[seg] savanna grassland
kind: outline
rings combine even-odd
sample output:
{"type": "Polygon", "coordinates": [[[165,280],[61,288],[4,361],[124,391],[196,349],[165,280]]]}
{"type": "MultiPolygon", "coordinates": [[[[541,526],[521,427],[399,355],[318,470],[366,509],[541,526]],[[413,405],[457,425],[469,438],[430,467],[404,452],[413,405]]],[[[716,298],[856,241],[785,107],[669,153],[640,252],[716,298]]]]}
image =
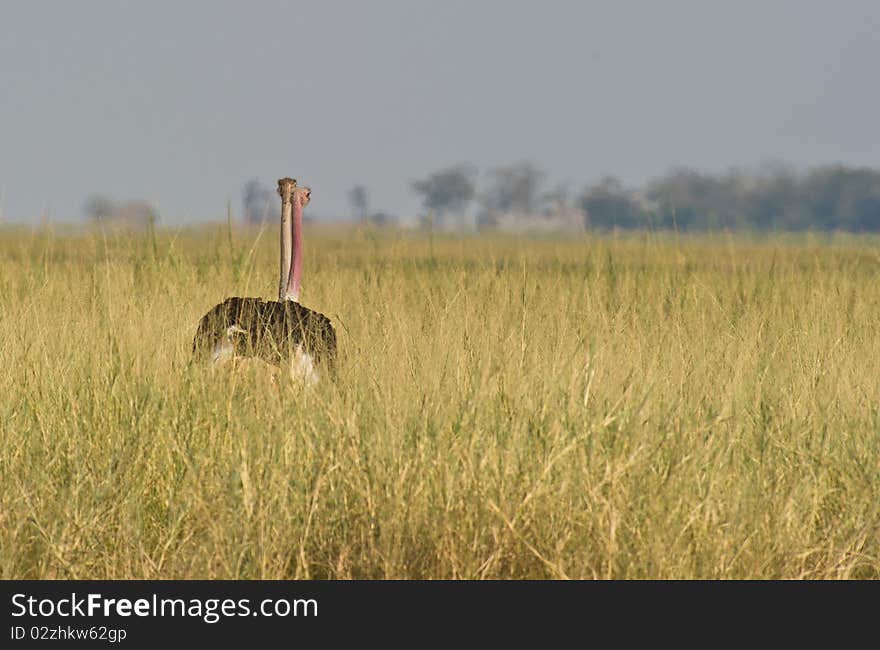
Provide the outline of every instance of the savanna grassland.
{"type": "Polygon", "coordinates": [[[684,236],[641,234],[563,239],[435,238],[351,229],[307,232],[303,303],[332,317],[341,352],[338,377],[309,389],[257,365],[214,369],[189,363],[192,337],[200,315],[228,295],[276,296],[278,247],[274,225],[263,234],[222,228],[143,235],[4,231],[0,240],[0,578],[876,578],[880,572],[880,241],[853,237],[684,236]]]}

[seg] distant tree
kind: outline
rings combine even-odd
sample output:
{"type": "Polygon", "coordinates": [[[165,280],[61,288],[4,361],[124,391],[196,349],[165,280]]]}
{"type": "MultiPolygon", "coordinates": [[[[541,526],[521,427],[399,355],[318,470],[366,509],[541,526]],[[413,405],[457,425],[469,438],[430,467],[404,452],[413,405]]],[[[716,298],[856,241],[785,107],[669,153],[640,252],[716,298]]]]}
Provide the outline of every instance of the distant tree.
{"type": "Polygon", "coordinates": [[[273,210],[275,196],[274,192],[261,184],[258,180],[252,179],[245,183],[242,190],[243,217],[247,223],[258,224],[266,220],[273,210]]]}
{"type": "Polygon", "coordinates": [[[367,217],[369,203],[367,189],[360,185],[355,185],[348,191],[348,199],[351,204],[355,218],[360,221],[365,221],[367,217]]]}
{"type": "Polygon", "coordinates": [[[444,215],[463,212],[473,198],[475,193],[474,177],[476,172],[469,164],[459,164],[432,173],[426,179],[413,181],[410,185],[414,191],[422,196],[422,201],[425,208],[434,212],[438,218],[442,219],[444,215]]]}
{"type": "Polygon", "coordinates": [[[811,218],[805,208],[802,181],[794,170],[783,166],[775,165],[761,170],[750,183],[745,193],[742,209],[742,225],[759,230],[780,229],[795,230],[809,227],[811,218]]]}
{"type": "Polygon", "coordinates": [[[590,226],[603,228],[636,228],[648,225],[650,216],[633,192],[625,188],[620,180],[609,175],[595,185],[586,189],[581,196],[579,200],[580,207],[586,212],[590,226]]]}
{"type": "Polygon", "coordinates": [[[831,166],[815,169],[804,178],[802,194],[805,205],[804,212],[811,214],[811,222],[820,227],[828,229],[832,228],[853,231],[880,231],[880,172],[867,168],[853,168],[842,166],[831,166]]]}
{"type": "Polygon", "coordinates": [[[538,204],[539,192],[545,178],[545,172],[530,162],[525,161],[499,168],[492,172],[493,182],[484,199],[485,208],[490,212],[512,212],[527,215],[533,214],[537,210],[538,204]]]}
{"type": "Polygon", "coordinates": [[[86,199],[83,209],[87,216],[95,220],[100,220],[110,218],[113,214],[116,208],[115,202],[103,195],[92,195],[86,199]]]}
{"type": "Polygon", "coordinates": [[[734,171],[722,176],[716,176],[687,169],[676,169],[649,183],[645,196],[656,208],[656,225],[663,227],[673,227],[685,229],[702,229],[734,227],[742,221],[747,201],[745,176],[734,171]]]}

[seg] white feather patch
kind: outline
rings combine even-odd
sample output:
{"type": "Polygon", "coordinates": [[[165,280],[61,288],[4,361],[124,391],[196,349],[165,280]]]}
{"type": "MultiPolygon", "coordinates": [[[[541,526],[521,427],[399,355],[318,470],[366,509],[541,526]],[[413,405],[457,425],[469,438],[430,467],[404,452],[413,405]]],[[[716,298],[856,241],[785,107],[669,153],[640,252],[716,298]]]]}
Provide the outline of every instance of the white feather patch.
{"type": "Polygon", "coordinates": [[[304,351],[301,343],[296,348],[291,367],[291,373],[292,377],[300,381],[305,385],[309,386],[313,386],[318,383],[319,379],[319,373],[318,373],[311,355],[304,351]]]}

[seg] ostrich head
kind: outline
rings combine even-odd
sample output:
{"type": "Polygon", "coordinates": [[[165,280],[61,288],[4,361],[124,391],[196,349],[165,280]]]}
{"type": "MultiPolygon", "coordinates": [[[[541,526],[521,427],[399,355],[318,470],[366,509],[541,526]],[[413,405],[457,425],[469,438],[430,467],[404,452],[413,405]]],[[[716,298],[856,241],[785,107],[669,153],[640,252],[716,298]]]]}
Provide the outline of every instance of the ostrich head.
{"type": "Polygon", "coordinates": [[[302,210],[310,201],[311,189],[297,187],[296,179],[288,178],[278,180],[278,191],[282,201],[281,224],[281,272],[279,284],[279,301],[291,300],[298,303],[301,284],[302,268],[302,210]]]}

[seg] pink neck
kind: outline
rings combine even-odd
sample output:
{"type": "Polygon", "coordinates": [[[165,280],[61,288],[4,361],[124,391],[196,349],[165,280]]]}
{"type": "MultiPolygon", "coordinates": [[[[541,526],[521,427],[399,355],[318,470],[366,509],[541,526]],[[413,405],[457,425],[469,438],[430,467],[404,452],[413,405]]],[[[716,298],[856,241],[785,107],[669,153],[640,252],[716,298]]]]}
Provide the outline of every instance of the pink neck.
{"type": "Polygon", "coordinates": [[[292,223],[293,243],[292,260],[285,299],[298,302],[300,293],[302,273],[302,206],[299,197],[294,194],[292,204],[292,223]]]}

